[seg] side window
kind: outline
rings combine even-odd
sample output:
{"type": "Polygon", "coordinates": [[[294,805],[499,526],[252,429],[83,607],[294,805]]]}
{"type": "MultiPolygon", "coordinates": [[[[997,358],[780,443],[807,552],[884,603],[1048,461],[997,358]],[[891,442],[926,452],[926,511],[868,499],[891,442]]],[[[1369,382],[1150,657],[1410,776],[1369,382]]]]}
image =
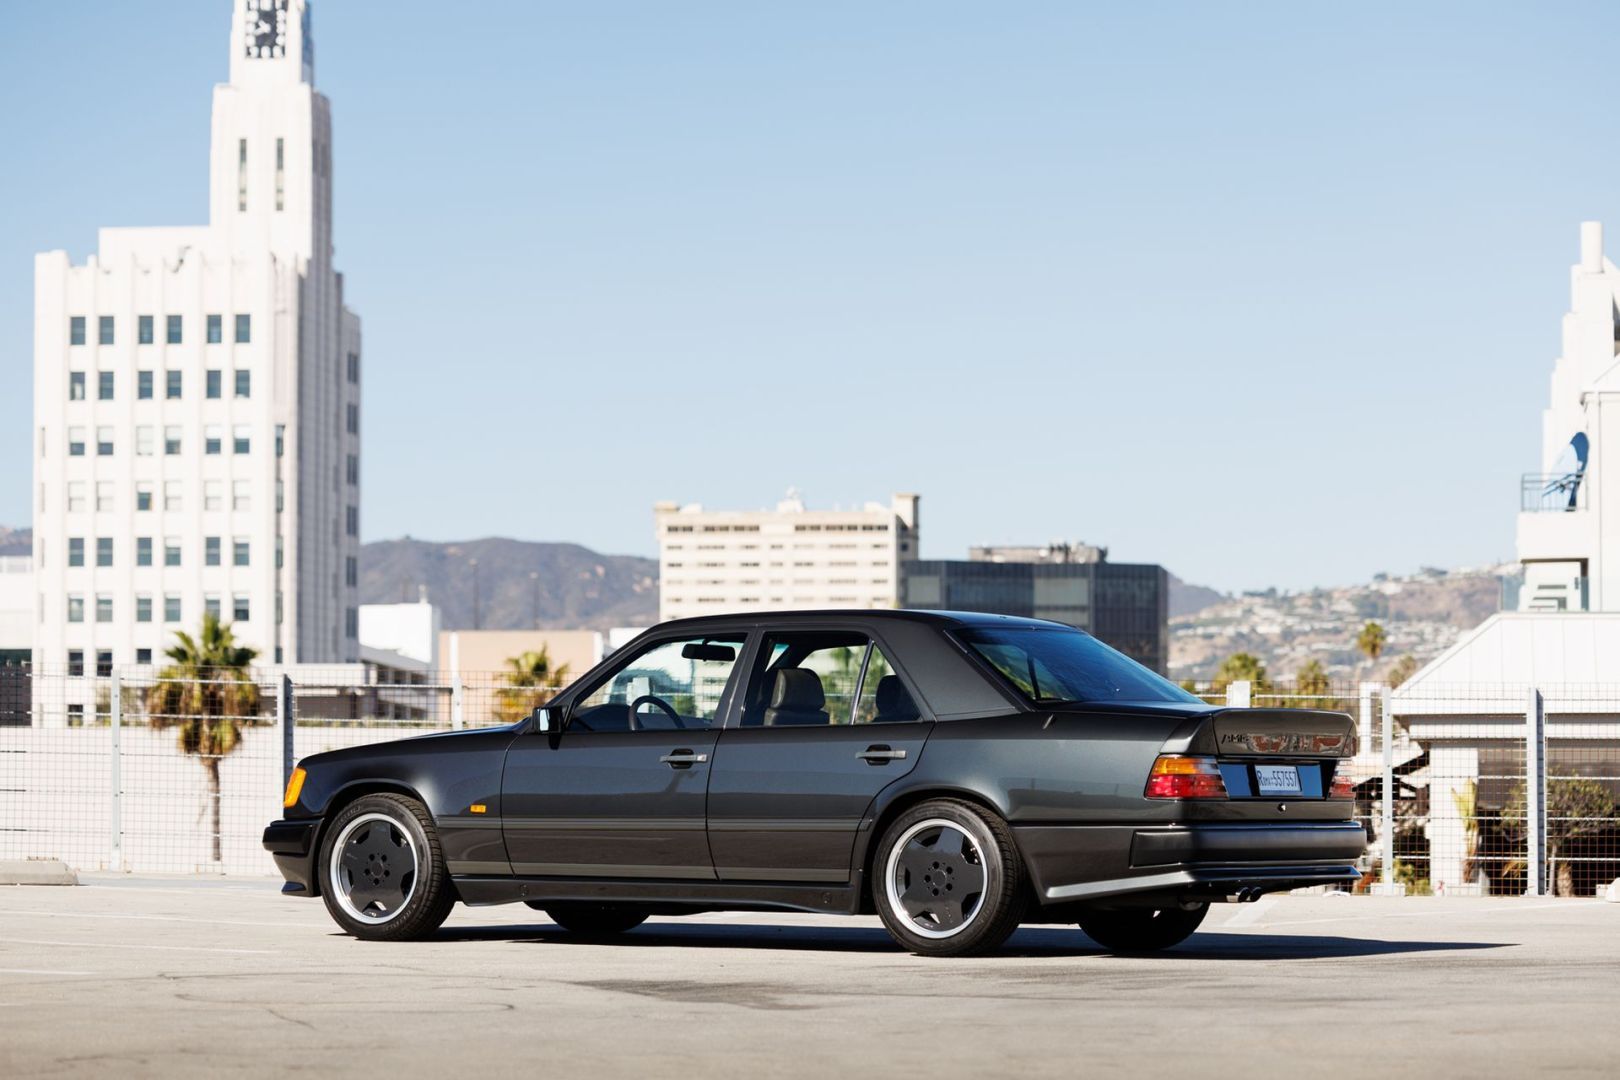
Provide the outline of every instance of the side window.
{"type": "Polygon", "coordinates": [[[569,722],[571,728],[596,732],[703,729],[715,724],[723,693],[747,637],[741,633],[658,642],[629,657],[605,680],[575,704],[569,722]]]}
{"type": "MultiPolygon", "coordinates": [[[[844,631],[811,631],[767,635],[750,685],[742,716],[742,726],[823,726],[873,722],[878,716],[875,679],[891,676],[888,698],[899,685],[888,665],[864,634],[844,631]],[[875,662],[880,670],[866,674],[866,689],[862,690],[862,674],[875,662]]],[[[917,719],[914,708],[909,719],[917,719]]]]}
{"type": "Polygon", "coordinates": [[[880,648],[873,646],[855,715],[855,723],[883,723],[916,721],[921,719],[920,711],[899,676],[895,672],[880,648]]]}

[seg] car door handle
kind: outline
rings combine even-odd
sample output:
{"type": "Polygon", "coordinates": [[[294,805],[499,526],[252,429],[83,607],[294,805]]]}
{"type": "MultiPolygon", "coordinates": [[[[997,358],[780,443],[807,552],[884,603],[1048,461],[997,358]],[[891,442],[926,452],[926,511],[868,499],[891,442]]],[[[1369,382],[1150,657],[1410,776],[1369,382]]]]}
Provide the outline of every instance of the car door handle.
{"type": "Polygon", "coordinates": [[[660,757],[660,761],[675,769],[689,768],[694,764],[707,762],[709,756],[704,753],[698,753],[685,749],[680,749],[660,757]]]}
{"type": "Polygon", "coordinates": [[[885,745],[874,745],[855,755],[859,759],[865,760],[870,764],[876,765],[885,763],[892,760],[903,759],[907,757],[907,751],[903,749],[893,749],[885,745]]]}

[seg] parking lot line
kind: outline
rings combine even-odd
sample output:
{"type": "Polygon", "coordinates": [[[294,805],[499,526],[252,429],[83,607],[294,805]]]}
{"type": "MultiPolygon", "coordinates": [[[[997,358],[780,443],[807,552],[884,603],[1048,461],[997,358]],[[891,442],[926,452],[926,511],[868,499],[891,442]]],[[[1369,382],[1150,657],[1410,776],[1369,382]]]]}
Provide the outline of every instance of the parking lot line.
{"type": "Polygon", "coordinates": [[[75,948],[75,947],[113,949],[164,951],[179,951],[242,955],[279,955],[275,950],[267,950],[190,946],[95,942],[8,938],[0,938],[0,943],[75,948]]]}

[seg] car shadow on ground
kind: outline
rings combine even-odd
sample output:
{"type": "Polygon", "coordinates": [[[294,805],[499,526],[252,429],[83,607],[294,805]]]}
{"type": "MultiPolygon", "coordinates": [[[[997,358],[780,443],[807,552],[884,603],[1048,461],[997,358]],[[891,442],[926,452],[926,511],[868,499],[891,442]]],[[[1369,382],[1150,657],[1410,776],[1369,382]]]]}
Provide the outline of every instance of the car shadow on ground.
{"type": "MultiPolygon", "coordinates": [[[[901,948],[880,927],[694,923],[658,918],[624,934],[588,938],[549,924],[446,928],[432,939],[443,942],[502,942],[557,945],[574,944],[626,948],[744,949],[846,953],[902,952],[901,948]]],[[[1153,955],[1169,958],[1224,960],[1304,960],[1511,948],[1512,942],[1386,940],[1319,935],[1213,931],[1196,935],[1174,948],[1153,955]]],[[[1046,926],[1019,929],[996,956],[1031,957],[1109,955],[1107,951],[1077,929],[1046,926]]]]}

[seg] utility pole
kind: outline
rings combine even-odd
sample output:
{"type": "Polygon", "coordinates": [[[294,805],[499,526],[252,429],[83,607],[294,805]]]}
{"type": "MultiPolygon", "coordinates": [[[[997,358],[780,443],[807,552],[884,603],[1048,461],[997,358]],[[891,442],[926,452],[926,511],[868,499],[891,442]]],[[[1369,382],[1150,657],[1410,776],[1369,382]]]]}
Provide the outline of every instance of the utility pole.
{"type": "Polygon", "coordinates": [[[478,560],[475,556],[468,561],[473,573],[474,594],[473,601],[474,630],[481,629],[480,586],[478,568],[478,560]]]}

